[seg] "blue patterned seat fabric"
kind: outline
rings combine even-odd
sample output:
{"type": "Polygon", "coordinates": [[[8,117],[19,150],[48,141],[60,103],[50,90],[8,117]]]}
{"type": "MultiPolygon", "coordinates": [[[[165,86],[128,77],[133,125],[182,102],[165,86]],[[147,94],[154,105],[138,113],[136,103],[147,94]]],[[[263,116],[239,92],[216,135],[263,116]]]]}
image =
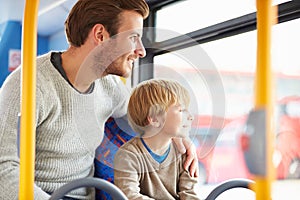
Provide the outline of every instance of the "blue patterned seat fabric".
{"type": "MultiPolygon", "coordinates": [[[[113,162],[114,156],[119,147],[132,138],[135,134],[127,123],[127,132],[126,132],[120,128],[115,119],[110,117],[105,124],[104,136],[103,140],[99,146],[96,150],[96,157],[94,162],[95,164],[95,176],[109,181],[114,183],[114,179],[113,174],[114,174],[113,167],[113,162]]],[[[107,193],[103,191],[96,190],[96,200],[112,200],[111,196],[107,193]]]]}

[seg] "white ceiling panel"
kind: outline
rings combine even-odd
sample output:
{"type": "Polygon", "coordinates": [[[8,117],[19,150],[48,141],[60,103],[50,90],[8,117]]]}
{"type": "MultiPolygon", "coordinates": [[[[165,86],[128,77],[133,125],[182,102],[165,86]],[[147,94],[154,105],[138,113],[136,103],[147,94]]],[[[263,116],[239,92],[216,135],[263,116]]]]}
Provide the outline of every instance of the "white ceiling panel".
{"type": "MultiPolygon", "coordinates": [[[[78,0],[40,0],[39,4],[38,19],[38,34],[45,36],[51,35],[56,32],[64,28],[64,22],[67,16],[69,11],[74,4],[78,0]]],[[[0,24],[10,20],[15,21],[22,21],[24,13],[25,0],[0,0],[0,24]]]]}
{"type": "MultiPolygon", "coordinates": [[[[39,4],[38,19],[38,32],[40,35],[47,36],[54,34],[58,31],[63,30],[65,20],[69,12],[72,7],[78,0],[40,0],[39,4]]],[[[0,24],[10,20],[22,22],[24,11],[25,0],[0,0],[0,24]]],[[[153,0],[145,0],[149,2],[153,0]]]]}

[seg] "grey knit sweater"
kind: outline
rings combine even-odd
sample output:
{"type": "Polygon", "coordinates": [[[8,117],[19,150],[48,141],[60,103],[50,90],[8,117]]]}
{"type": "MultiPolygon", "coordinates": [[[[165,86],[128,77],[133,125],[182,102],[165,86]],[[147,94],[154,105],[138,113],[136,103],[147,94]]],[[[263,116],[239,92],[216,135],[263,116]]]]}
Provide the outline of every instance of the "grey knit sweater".
{"type": "MultiPolygon", "coordinates": [[[[37,78],[36,101],[36,146],[35,169],[35,199],[48,199],[49,195],[46,193],[51,193],[64,184],[76,179],[93,175],[93,163],[96,147],[102,142],[104,125],[109,116],[118,117],[123,117],[126,113],[127,103],[129,92],[117,76],[109,75],[103,78],[96,80],[93,92],[89,94],[81,94],[74,89],[60,74],[54,67],[50,61],[51,52],[42,56],[37,59],[37,78]]],[[[18,198],[19,166],[19,159],[17,153],[17,135],[18,113],[20,113],[20,75],[21,69],[19,68],[12,73],[6,80],[0,92],[0,200],[4,199],[13,200],[18,198]]],[[[93,199],[93,190],[83,188],[71,192],[70,196],[80,199],[93,199]]]]}

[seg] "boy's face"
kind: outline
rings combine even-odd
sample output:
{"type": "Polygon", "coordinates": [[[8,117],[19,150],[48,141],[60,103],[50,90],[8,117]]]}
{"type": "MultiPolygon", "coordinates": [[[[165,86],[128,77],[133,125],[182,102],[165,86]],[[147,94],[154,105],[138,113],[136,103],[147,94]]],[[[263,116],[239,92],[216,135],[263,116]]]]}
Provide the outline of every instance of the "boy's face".
{"type": "Polygon", "coordinates": [[[163,129],[164,132],[169,135],[173,137],[184,137],[188,136],[191,126],[193,118],[193,117],[185,106],[177,104],[172,104],[169,108],[166,114],[166,120],[163,129]]]}

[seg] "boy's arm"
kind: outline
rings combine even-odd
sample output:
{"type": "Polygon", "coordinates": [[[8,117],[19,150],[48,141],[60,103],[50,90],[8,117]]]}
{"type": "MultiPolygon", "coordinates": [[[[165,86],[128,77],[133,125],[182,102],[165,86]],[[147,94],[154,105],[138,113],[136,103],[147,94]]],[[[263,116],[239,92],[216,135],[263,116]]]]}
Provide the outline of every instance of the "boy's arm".
{"type": "MultiPolygon", "coordinates": [[[[188,171],[184,169],[182,169],[180,173],[178,185],[179,189],[178,195],[179,195],[180,200],[187,200],[185,199],[192,200],[197,200],[201,199],[197,196],[196,190],[197,182],[197,177],[191,177],[188,171]]],[[[183,157],[183,161],[186,161],[186,158],[184,154],[183,157]]]]}
{"type": "Polygon", "coordinates": [[[198,160],[195,146],[192,142],[188,137],[184,138],[173,138],[173,140],[178,150],[183,154],[185,153],[186,155],[186,159],[184,163],[184,170],[185,168],[189,172],[192,177],[198,177],[199,175],[198,164],[198,160]]]}
{"type": "Polygon", "coordinates": [[[142,170],[139,169],[139,161],[134,153],[129,151],[122,148],[120,148],[117,152],[114,159],[114,184],[121,189],[123,193],[127,196],[128,199],[151,200],[155,200],[154,199],[140,193],[140,186],[139,181],[138,172],[142,170]]]}

